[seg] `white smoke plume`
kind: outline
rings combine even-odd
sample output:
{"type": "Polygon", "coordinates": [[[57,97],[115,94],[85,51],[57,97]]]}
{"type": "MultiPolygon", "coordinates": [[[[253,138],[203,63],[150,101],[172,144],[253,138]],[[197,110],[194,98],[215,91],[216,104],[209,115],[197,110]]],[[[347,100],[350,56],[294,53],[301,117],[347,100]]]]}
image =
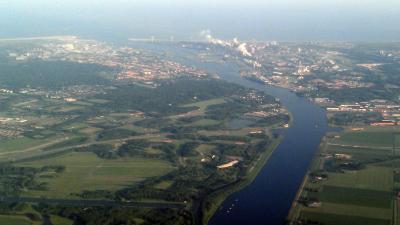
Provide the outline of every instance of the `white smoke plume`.
{"type": "Polygon", "coordinates": [[[221,46],[233,48],[235,50],[239,52],[244,56],[251,57],[252,55],[247,48],[247,44],[246,43],[242,43],[236,38],[235,38],[231,41],[225,41],[214,37],[209,29],[205,29],[200,32],[200,35],[202,39],[210,43],[217,45],[221,45],[221,46]]]}
{"type": "Polygon", "coordinates": [[[213,37],[210,30],[209,29],[205,29],[200,32],[200,36],[204,39],[210,43],[218,45],[227,46],[231,46],[231,44],[229,42],[219,39],[213,37]]]}
{"type": "Polygon", "coordinates": [[[247,44],[245,43],[241,43],[243,44],[239,44],[239,47],[238,45],[237,49],[243,56],[246,56],[251,57],[252,55],[247,49],[247,44]]]}

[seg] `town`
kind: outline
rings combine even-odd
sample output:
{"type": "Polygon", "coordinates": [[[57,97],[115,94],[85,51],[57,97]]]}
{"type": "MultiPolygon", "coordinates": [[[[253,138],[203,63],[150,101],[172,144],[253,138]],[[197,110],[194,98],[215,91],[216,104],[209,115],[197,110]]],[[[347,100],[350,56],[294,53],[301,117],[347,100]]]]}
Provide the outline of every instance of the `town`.
{"type": "Polygon", "coordinates": [[[241,67],[241,77],[263,84],[276,86],[288,89],[326,109],[329,118],[338,116],[343,113],[355,114],[359,117],[371,117],[363,124],[375,126],[392,126],[400,124],[400,82],[396,75],[396,66],[400,61],[400,51],[397,45],[391,48],[385,47],[370,48],[352,43],[316,43],[311,42],[307,43],[251,42],[241,42],[236,39],[232,41],[226,41],[209,37],[208,42],[210,46],[224,47],[224,60],[246,64],[246,67],[241,67]],[[371,114],[375,115],[372,120],[371,114]]]}
{"type": "MultiPolygon", "coordinates": [[[[372,100],[367,102],[361,102],[353,104],[342,104],[336,107],[328,107],[327,110],[328,114],[332,113],[343,112],[349,112],[366,113],[371,112],[378,113],[382,118],[382,120],[378,121],[371,122],[370,125],[375,126],[389,126],[400,125],[400,105],[391,103],[384,100],[372,100]]],[[[321,101],[320,99],[316,99],[316,102],[320,103],[321,101]]],[[[328,100],[323,100],[324,103],[328,100]]]]}
{"type": "Polygon", "coordinates": [[[63,36],[53,40],[44,42],[40,41],[36,42],[29,50],[23,49],[16,51],[10,51],[8,54],[9,58],[15,59],[16,61],[33,60],[37,59],[49,61],[68,61],[72,62],[96,64],[101,65],[115,69],[115,74],[111,74],[118,80],[131,79],[151,84],[155,80],[167,79],[179,76],[186,76],[201,77],[210,76],[206,72],[168,60],[156,54],[141,50],[137,50],[130,47],[116,47],[106,43],[93,40],[80,39],[74,36],[63,36]]]}

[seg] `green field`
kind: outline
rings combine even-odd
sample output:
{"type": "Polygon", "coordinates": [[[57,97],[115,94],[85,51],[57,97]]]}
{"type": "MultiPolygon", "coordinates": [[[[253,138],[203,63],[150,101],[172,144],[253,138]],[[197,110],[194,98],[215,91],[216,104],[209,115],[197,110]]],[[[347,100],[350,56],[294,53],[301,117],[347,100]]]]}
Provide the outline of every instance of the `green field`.
{"type": "Polygon", "coordinates": [[[172,186],[173,182],[171,181],[165,180],[167,181],[162,181],[154,186],[155,188],[165,190],[172,186]]]}
{"type": "Polygon", "coordinates": [[[340,135],[340,138],[332,140],[331,144],[332,143],[336,144],[351,145],[365,146],[374,147],[392,147],[393,145],[393,138],[394,140],[392,128],[387,128],[389,129],[379,131],[373,130],[369,131],[357,132],[347,132],[340,135]]]}
{"type": "Polygon", "coordinates": [[[212,105],[216,105],[221,104],[225,102],[226,102],[225,98],[218,98],[214,99],[203,101],[198,102],[190,104],[183,105],[183,107],[198,107],[198,110],[203,112],[207,109],[206,108],[212,105]]]}
{"type": "Polygon", "coordinates": [[[73,221],[59,216],[53,215],[51,215],[50,218],[51,223],[54,225],[73,225],[74,222],[73,221]]]}
{"type": "Polygon", "coordinates": [[[390,220],[386,219],[378,219],[366,217],[354,216],[336,214],[332,214],[324,212],[325,213],[306,212],[302,212],[300,218],[306,218],[306,220],[317,221],[327,225],[389,225],[391,224],[390,220]]]}
{"type": "MultiPolygon", "coordinates": [[[[332,203],[324,202],[319,211],[322,213],[327,212],[327,213],[343,215],[352,216],[356,216],[365,217],[365,215],[373,215],[374,218],[379,219],[385,219],[390,218],[392,214],[392,209],[361,206],[355,207],[351,205],[345,204],[332,203]]],[[[313,212],[312,208],[309,212],[313,212]]]]}
{"type": "Polygon", "coordinates": [[[35,223],[30,220],[26,217],[24,216],[4,215],[0,215],[0,224],[9,225],[32,225],[36,224],[38,225],[42,223],[35,223]]]}
{"type": "Polygon", "coordinates": [[[41,152],[41,150],[51,146],[56,145],[69,140],[69,137],[61,137],[53,136],[53,137],[41,139],[37,139],[26,137],[22,137],[14,139],[4,141],[0,142],[1,147],[0,150],[0,160],[13,160],[18,159],[22,157],[24,158],[26,157],[35,155],[41,152]]]}
{"type": "Polygon", "coordinates": [[[324,185],[340,187],[347,188],[368,189],[382,191],[391,191],[393,188],[393,173],[391,168],[383,167],[369,166],[363,170],[353,171],[347,171],[344,173],[328,173],[329,178],[324,184],[324,185]]]}
{"type": "Polygon", "coordinates": [[[321,193],[315,194],[310,194],[311,197],[315,197],[324,203],[326,202],[331,203],[343,204],[355,206],[362,206],[376,208],[386,208],[390,209],[391,205],[392,197],[392,192],[379,191],[362,189],[352,188],[347,188],[332,186],[324,185],[321,193]]]}
{"type": "Polygon", "coordinates": [[[220,123],[220,121],[209,119],[202,119],[200,120],[199,120],[195,122],[190,124],[190,125],[195,126],[205,126],[216,125],[220,123]]]}
{"type": "Polygon", "coordinates": [[[334,145],[330,145],[328,149],[326,151],[327,153],[336,154],[350,154],[353,160],[365,161],[369,161],[372,159],[381,159],[379,160],[391,158],[393,155],[393,149],[389,148],[382,149],[382,148],[373,147],[369,148],[361,147],[346,147],[334,145]]]}
{"type": "Polygon", "coordinates": [[[159,176],[168,173],[174,169],[168,162],[159,160],[143,158],[120,158],[112,160],[98,158],[95,154],[88,152],[75,152],[49,159],[38,160],[36,161],[18,164],[20,166],[39,167],[53,165],[64,165],[66,168],[65,172],[58,174],[53,178],[38,178],[42,181],[48,183],[49,190],[45,191],[29,191],[23,194],[29,196],[37,196],[35,197],[45,196],[49,198],[69,198],[73,197],[70,193],[79,193],[85,190],[117,190],[131,185],[146,178],[159,176]]]}
{"type": "Polygon", "coordinates": [[[41,139],[35,139],[26,137],[23,137],[19,138],[2,141],[0,142],[1,148],[0,153],[12,152],[15,151],[19,150],[23,150],[44,144],[45,144],[54,140],[53,138],[41,139]]]}
{"type": "Polygon", "coordinates": [[[298,203],[292,208],[289,219],[294,220],[312,221],[330,225],[385,225],[393,224],[393,218],[397,218],[397,211],[395,208],[397,202],[394,189],[397,185],[393,171],[399,168],[400,163],[395,163],[399,160],[393,160],[393,144],[399,147],[397,130],[392,128],[369,128],[362,132],[358,131],[354,132],[345,131],[338,136],[326,139],[320,150],[322,154],[316,155],[313,165],[309,172],[326,174],[327,180],[314,182],[310,176],[306,177],[306,182],[300,196],[303,199],[308,199],[322,203],[319,207],[311,207],[298,203]],[[336,158],[336,154],[344,154],[351,158],[348,159],[336,158]],[[331,158],[326,157],[327,153],[331,158]]]}
{"type": "MultiPolygon", "coordinates": [[[[272,97],[257,92],[257,98],[252,97],[256,92],[237,85],[214,79],[192,79],[187,77],[157,82],[154,87],[133,84],[120,81],[110,84],[67,87],[51,89],[28,89],[25,93],[6,97],[4,108],[5,123],[0,124],[0,155],[2,166],[0,173],[0,190],[2,195],[54,199],[104,199],[130,202],[143,201],[160,204],[185,202],[185,209],[179,210],[169,206],[162,209],[115,207],[111,210],[98,207],[68,206],[25,203],[33,208],[28,212],[14,209],[19,205],[10,204],[2,211],[4,220],[12,220],[0,224],[30,223],[29,219],[32,214],[39,219],[47,215],[54,225],[71,225],[75,220],[80,223],[103,224],[108,221],[118,224],[163,224],[165,220],[172,224],[188,224],[203,211],[207,218],[218,208],[219,204],[228,194],[246,186],[253,180],[281,139],[272,135],[268,124],[262,123],[258,127],[245,123],[235,128],[228,125],[233,121],[240,121],[249,112],[256,110],[273,110],[264,108],[265,104],[274,104],[274,110],[284,112],[272,97]],[[236,165],[220,170],[218,166],[234,159],[241,161],[236,165]],[[205,197],[213,205],[210,209],[198,207],[205,197]],[[220,192],[221,185],[236,184],[220,192]],[[66,96],[78,99],[74,102],[67,102],[66,96]],[[245,175],[245,182],[237,182],[245,175]],[[207,193],[212,193],[212,198],[206,197],[207,193]]],[[[284,113],[279,117],[270,117],[271,122],[277,124],[286,123],[287,118],[284,113]]]]}

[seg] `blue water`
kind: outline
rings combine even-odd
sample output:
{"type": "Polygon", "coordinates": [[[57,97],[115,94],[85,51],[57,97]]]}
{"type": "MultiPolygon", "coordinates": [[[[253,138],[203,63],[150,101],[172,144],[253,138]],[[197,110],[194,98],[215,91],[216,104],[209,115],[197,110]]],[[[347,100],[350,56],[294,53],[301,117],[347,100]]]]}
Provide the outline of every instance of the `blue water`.
{"type": "Polygon", "coordinates": [[[237,82],[248,87],[255,88],[263,91],[280,99],[282,103],[292,114],[294,121],[291,127],[283,132],[284,138],[255,180],[251,185],[232,195],[224,201],[221,207],[211,219],[210,225],[283,225],[287,216],[292,203],[322,138],[328,130],[328,125],[324,110],[320,108],[284,89],[261,85],[238,78],[235,74],[224,74],[224,79],[237,82]]]}
{"type": "Polygon", "coordinates": [[[175,49],[168,45],[140,44],[136,44],[135,48],[144,47],[159,52],[161,51],[174,52],[173,58],[184,63],[208,70],[206,71],[217,73],[222,79],[248,87],[260,90],[279,99],[284,106],[290,111],[293,117],[293,123],[291,127],[285,130],[279,132],[284,138],[256,178],[253,183],[240,191],[231,195],[225,200],[220,208],[210,220],[210,225],[284,225],[292,203],[295,197],[310,164],[317,150],[323,136],[329,131],[340,130],[329,128],[325,110],[321,108],[285,89],[271,86],[267,86],[247,80],[241,77],[239,73],[240,68],[237,64],[227,62],[223,63],[205,62],[201,62],[187,58],[187,55],[193,54],[191,50],[179,48],[175,49]]]}
{"type": "Polygon", "coordinates": [[[239,69],[236,65],[227,63],[223,64],[209,63],[203,63],[204,68],[218,73],[222,79],[240,84],[250,88],[254,88],[263,91],[279,99],[284,106],[291,112],[294,120],[292,126],[283,132],[284,139],[274,152],[266,164],[252,184],[227,198],[222,205],[210,221],[209,225],[283,225],[287,216],[292,203],[322,138],[329,129],[325,111],[321,108],[285,89],[260,84],[249,81],[240,77],[238,73],[239,69]]]}

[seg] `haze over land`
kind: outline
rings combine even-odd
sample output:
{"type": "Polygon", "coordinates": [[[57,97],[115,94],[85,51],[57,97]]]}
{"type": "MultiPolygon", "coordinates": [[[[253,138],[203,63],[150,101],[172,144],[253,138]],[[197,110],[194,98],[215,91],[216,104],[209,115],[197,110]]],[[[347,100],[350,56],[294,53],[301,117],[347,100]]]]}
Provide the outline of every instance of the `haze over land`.
{"type": "Polygon", "coordinates": [[[213,1],[209,0],[203,1],[196,0],[192,1],[175,0],[147,1],[142,0],[136,1],[119,0],[115,1],[102,0],[98,1],[59,1],[41,0],[35,1],[18,0],[14,1],[0,2],[0,37],[13,37],[70,34],[95,38],[110,39],[142,38],[152,36],[160,38],[169,38],[173,35],[176,40],[183,40],[198,39],[201,31],[207,29],[212,31],[215,36],[226,39],[238,38],[248,40],[309,41],[315,40],[322,41],[393,41],[400,40],[400,29],[397,23],[400,19],[400,2],[395,0],[376,1],[372,0],[351,0],[347,1],[339,0],[318,1],[312,0],[296,1],[292,0],[274,1],[270,0],[264,1],[259,0],[241,1],[213,1]]]}
{"type": "Polygon", "coordinates": [[[400,0],[74,0],[0,0],[0,224],[15,225],[246,225],[400,225],[400,27],[400,0]]]}

